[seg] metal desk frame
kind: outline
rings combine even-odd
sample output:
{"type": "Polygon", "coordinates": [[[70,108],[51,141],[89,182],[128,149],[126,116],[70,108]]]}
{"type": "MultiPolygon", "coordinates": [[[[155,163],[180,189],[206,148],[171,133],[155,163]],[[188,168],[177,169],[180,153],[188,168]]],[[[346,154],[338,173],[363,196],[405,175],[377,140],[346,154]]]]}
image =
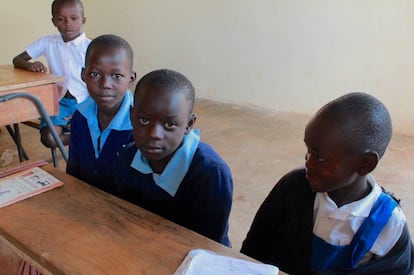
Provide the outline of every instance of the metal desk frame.
{"type": "MultiPolygon", "coordinates": [[[[28,93],[24,93],[18,92],[20,93],[11,93],[6,95],[0,96],[0,103],[15,99],[16,98],[25,98],[31,100],[32,102],[37,108],[42,118],[46,123],[49,128],[65,162],[67,162],[68,158],[67,152],[65,150],[64,146],[51,121],[49,116],[44,107],[42,103],[37,97],[32,95],[28,93]]],[[[14,132],[8,124],[6,127],[18,148],[18,152],[20,161],[23,161],[24,159],[28,160],[28,157],[22,146],[21,142],[20,133],[18,126],[18,124],[14,124],[14,132]]],[[[54,151],[52,148],[52,155],[55,168],[57,165],[56,156],[54,155],[54,151]]]]}

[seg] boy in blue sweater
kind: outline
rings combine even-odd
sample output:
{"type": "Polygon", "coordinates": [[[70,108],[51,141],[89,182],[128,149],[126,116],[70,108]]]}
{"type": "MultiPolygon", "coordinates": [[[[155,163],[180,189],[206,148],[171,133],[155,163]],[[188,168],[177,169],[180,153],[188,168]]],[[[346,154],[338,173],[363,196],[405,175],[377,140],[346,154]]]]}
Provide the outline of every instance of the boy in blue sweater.
{"type": "Polygon", "coordinates": [[[225,245],[230,246],[228,234],[228,221],[232,203],[233,183],[230,168],[213,149],[205,143],[200,141],[199,131],[193,129],[197,117],[193,112],[195,96],[194,88],[189,80],[180,73],[170,70],[157,70],[147,74],[137,84],[134,97],[134,105],[131,109],[130,115],[134,130],[134,139],[135,143],[122,150],[115,164],[115,178],[119,196],[146,209],[225,245]]]}
{"type": "Polygon", "coordinates": [[[129,90],[130,85],[136,80],[136,73],[132,70],[133,62],[133,52],[129,44],[123,39],[114,35],[103,35],[94,39],[89,46],[86,53],[85,66],[82,70],[82,79],[86,83],[90,97],[78,105],[72,119],[72,131],[69,149],[69,157],[66,172],[109,193],[115,194],[115,188],[112,171],[113,162],[120,149],[132,141],[132,126],[129,115],[130,108],[133,102],[133,97],[129,90]]]}
{"type": "MultiPolygon", "coordinates": [[[[125,145],[132,141],[132,125],[129,118],[129,111],[133,101],[129,88],[136,78],[136,73],[132,70],[133,62],[133,51],[129,44],[123,39],[115,35],[103,35],[94,39],[89,45],[86,52],[85,64],[81,76],[88,89],[90,97],[78,105],[76,110],[72,117],[71,134],[69,149],[69,158],[67,166],[67,173],[76,177],[107,192],[115,194],[115,190],[112,169],[113,162],[120,149],[125,145]]],[[[34,268],[23,260],[18,274],[26,275],[42,275],[34,268]]]]}

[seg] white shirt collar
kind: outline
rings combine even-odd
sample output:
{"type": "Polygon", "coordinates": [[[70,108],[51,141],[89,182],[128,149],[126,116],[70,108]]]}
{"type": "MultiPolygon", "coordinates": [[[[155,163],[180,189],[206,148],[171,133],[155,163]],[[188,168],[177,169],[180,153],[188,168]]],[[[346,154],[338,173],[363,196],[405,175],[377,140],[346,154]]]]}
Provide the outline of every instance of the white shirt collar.
{"type": "Polygon", "coordinates": [[[61,42],[64,43],[68,44],[72,44],[76,46],[77,46],[83,43],[84,40],[87,39],[86,35],[83,31],[79,36],[72,40],[67,42],[64,41],[62,35],[59,35],[60,39],[61,42]]]}
{"type": "Polygon", "coordinates": [[[346,204],[338,208],[334,201],[329,197],[328,193],[316,193],[315,201],[314,206],[314,210],[317,210],[318,215],[327,216],[331,218],[346,220],[352,217],[368,217],[371,209],[374,204],[381,193],[381,188],[376,182],[375,178],[370,174],[368,177],[368,181],[372,188],[371,192],[368,195],[361,199],[348,204],[346,204]]]}

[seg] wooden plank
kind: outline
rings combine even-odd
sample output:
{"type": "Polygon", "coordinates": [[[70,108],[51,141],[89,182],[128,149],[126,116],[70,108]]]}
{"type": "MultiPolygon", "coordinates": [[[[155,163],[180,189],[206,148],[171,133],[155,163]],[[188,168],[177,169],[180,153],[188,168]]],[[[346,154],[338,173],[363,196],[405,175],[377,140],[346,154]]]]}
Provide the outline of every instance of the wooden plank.
{"type": "MultiPolygon", "coordinates": [[[[37,118],[39,118],[40,114],[36,106],[30,99],[24,98],[16,98],[9,101],[3,102],[0,103],[0,110],[1,114],[0,119],[0,125],[7,125],[16,123],[37,118]]],[[[54,84],[44,84],[46,85],[32,87],[23,89],[12,90],[4,91],[0,92],[0,96],[12,93],[20,93],[22,92],[31,94],[37,97],[42,103],[46,110],[49,115],[56,115],[59,109],[58,104],[58,95],[57,86],[54,84]]]]}
{"type": "MultiPolygon", "coordinates": [[[[59,112],[58,104],[59,96],[58,87],[56,83],[64,80],[64,78],[51,74],[30,72],[25,70],[17,69],[10,65],[0,65],[0,96],[12,93],[28,93],[37,97],[42,103],[49,115],[55,115],[59,112]]],[[[35,104],[33,104],[31,100],[24,98],[17,98],[9,101],[0,103],[0,110],[1,114],[0,119],[0,125],[7,125],[25,121],[28,120],[39,118],[40,114],[35,104]]]]}
{"type": "Polygon", "coordinates": [[[54,83],[60,82],[65,79],[62,77],[47,73],[32,72],[20,69],[15,68],[11,65],[0,65],[0,91],[7,91],[11,90],[22,89],[35,86],[39,86],[54,83]]]}
{"type": "Polygon", "coordinates": [[[55,274],[172,274],[177,268],[190,250],[194,248],[206,248],[227,255],[248,259],[249,258],[222,245],[127,202],[105,193],[50,166],[42,167],[65,183],[63,187],[44,193],[24,201],[0,209],[0,235],[7,244],[11,247],[22,257],[35,265],[46,274],[50,273],[55,274]]]}

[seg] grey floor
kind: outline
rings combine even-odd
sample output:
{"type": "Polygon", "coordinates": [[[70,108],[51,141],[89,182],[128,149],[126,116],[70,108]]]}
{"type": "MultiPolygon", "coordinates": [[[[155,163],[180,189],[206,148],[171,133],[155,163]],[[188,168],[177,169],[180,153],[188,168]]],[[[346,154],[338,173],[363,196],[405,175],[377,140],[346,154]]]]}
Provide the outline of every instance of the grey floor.
{"type": "MultiPolygon", "coordinates": [[[[198,118],[195,127],[201,129],[201,138],[212,145],[228,163],[231,168],[234,179],[234,200],[230,223],[230,236],[234,249],[239,249],[256,211],[267,194],[279,178],[291,169],[304,164],[305,147],[303,141],[303,131],[309,117],[293,113],[273,112],[204,100],[198,100],[195,108],[198,118]]],[[[414,137],[395,134],[387,152],[374,173],[378,182],[402,199],[402,206],[408,220],[411,232],[414,232],[414,172],[414,137]]],[[[43,159],[51,162],[51,155],[49,150],[40,144],[38,130],[22,125],[23,143],[31,159],[43,159]]],[[[5,128],[0,127],[0,166],[11,165],[18,163],[17,152],[5,128]]],[[[65,170],[65,163],[61,158],[60,163],[60,169],[65,170]]]]}

